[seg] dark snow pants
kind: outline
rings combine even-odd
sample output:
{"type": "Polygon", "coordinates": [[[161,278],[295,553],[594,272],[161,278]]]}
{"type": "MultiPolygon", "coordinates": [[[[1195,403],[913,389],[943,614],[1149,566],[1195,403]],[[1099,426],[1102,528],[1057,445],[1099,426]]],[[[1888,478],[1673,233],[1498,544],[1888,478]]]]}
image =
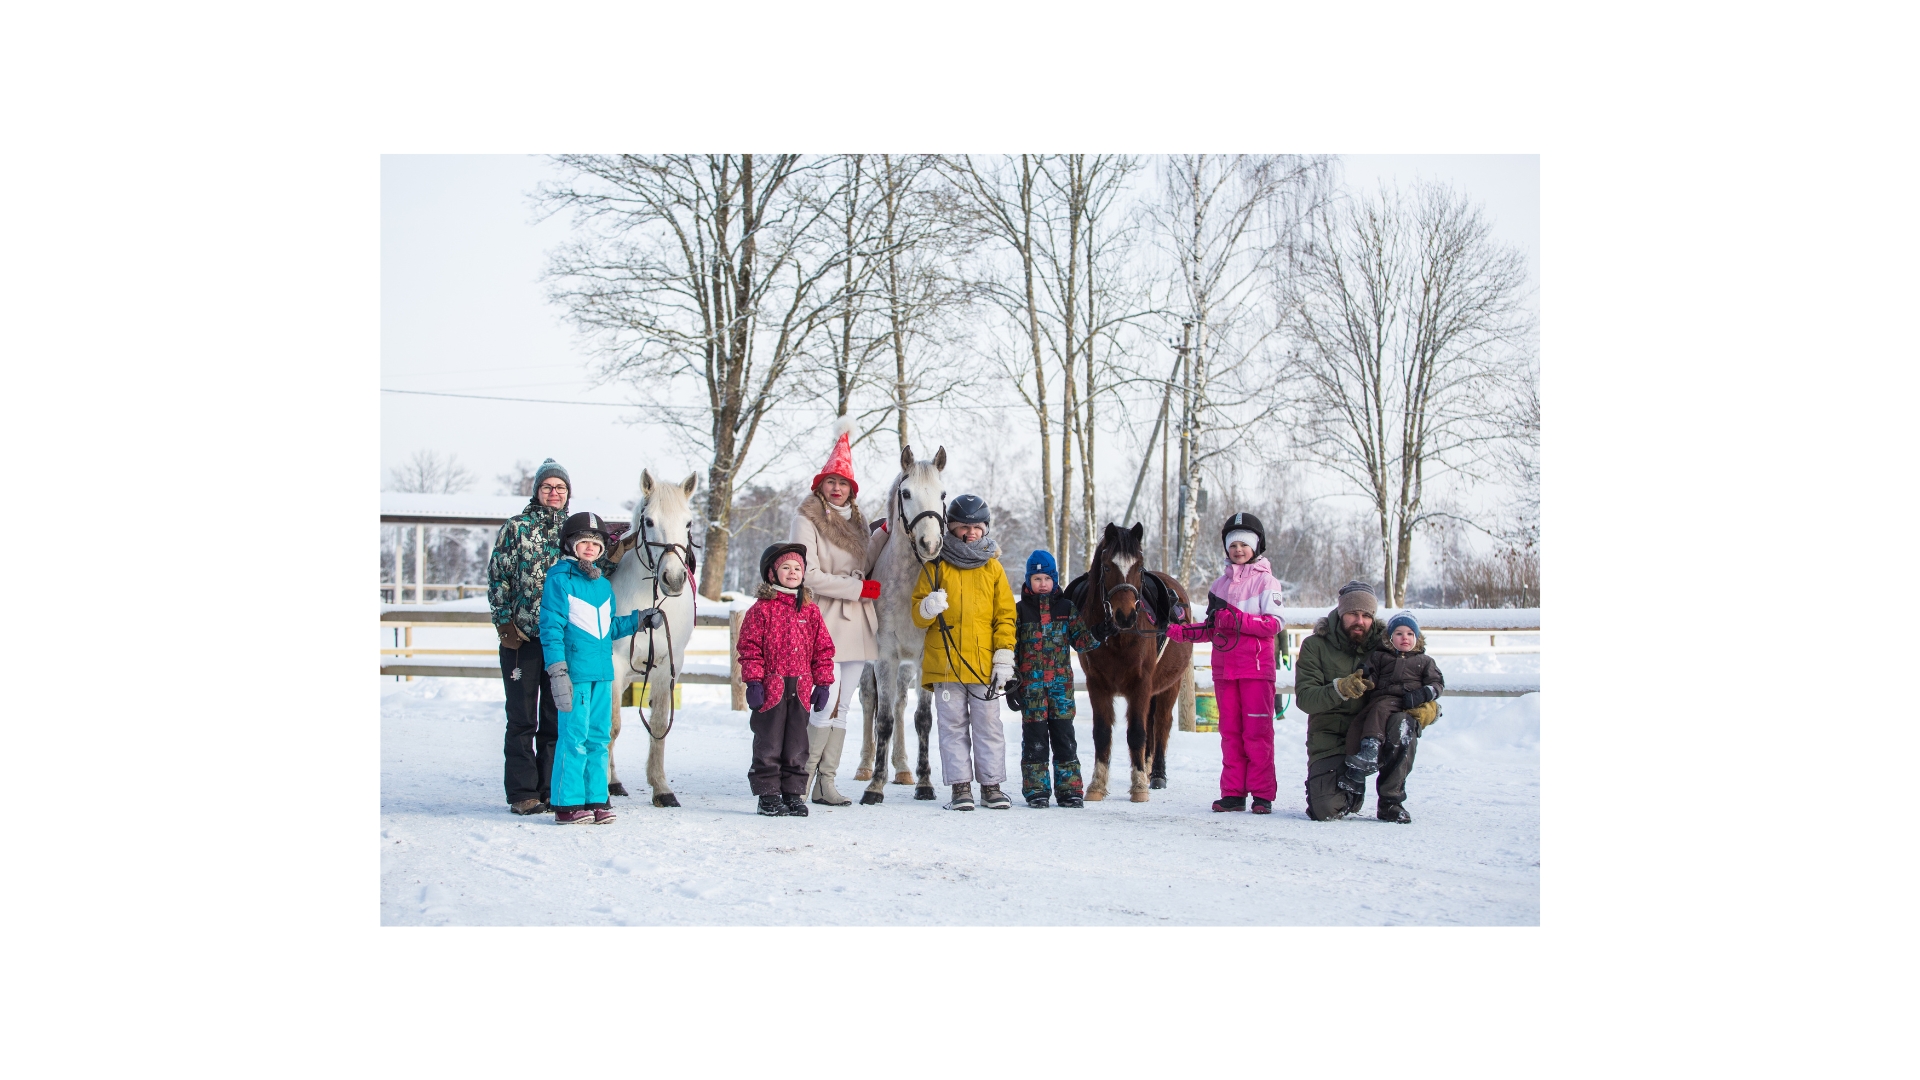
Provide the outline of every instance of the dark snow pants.
{"type": "Polygon", "coordinates": [[[1358,753],[1363,738],[1371,737],[1381,739],[1383,743],[1382,755],[1386,752],[1384,744],[1388,741],[1387,734],[1393,715],[1406,710],[1399,694],[1377,696],[1368,701],[1347,730],[1346,754],[1358,753]]]}
{"type": "MultiPolygon", "coordinates": [[[[1406,796],[1406,781],[1414,762],[1419,737],[1417,722],[1408,720],[1409,737],[1404,747],[1398,740],[1398,721],[1395,721],[1394,737],[1383,740],[1379,768],[1374,780],[1378,807],[1394,807],[1404,803],[1406,796]]],[[[1308,815],[1314,821],[1334,820],[1349,813],[1349,796],[1335,786],[1345,767],[1345,758],[1338,754],[1310,762],[1305,785],[1308,815]]]]}
{"type": "Polygon", "coordinates": [[[1070,795],[1083,796],[1084,792],[1077,755],[1076,738],[1072,718],[1054,715],[1051,703],[1043,719],[1022,718],[1022,797],[1030,800],[1054,793],[1064,803],[1070,795]],[[1053,783],[1049,784],[1048,769],[1050,748],[1053,762],[1053,783]]]}
{"type": "Polygon", "coordinates": [[[541,645],[535,640],[523,643],[518,649],[500,648],[499,653],[505,696],[506,724],[504,746],[504,786],[507,803],[535,799],[548,802],[558,728],[557,707],[547,678],[541,645]]]}
{"type": "Polygon", "coordinates": [[[798,699],[796,678],[786,677],[781,686],[779,700],[750,715],[750,727],[753,733],[752,762],[748,775],[752,792],[755,796],[774,794],[804,795],[807,783],[807,760],[809,751],[808,704],[798,699]]]}

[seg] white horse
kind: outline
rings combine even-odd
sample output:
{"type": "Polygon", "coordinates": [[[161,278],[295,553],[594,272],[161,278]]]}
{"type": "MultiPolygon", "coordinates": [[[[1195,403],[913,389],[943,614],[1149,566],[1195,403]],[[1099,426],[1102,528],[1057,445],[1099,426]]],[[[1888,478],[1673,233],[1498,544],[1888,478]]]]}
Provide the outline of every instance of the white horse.
{"type": "Polygon", "coordinates": [[[613,641],[615,680],[607,766],[609,794],[628,796],[616,773],[613,750],[621,731],[621,704],[630,685],[640,681],[648,686],[649,705],[644,715],[651,734],[646,774],[655,807],[673,807],[681,805],[667,783],[664,766],[664,740],[672,722],[673,681],[685,666],[685,655],[695,624],[694,558],[691,543],[692,495],[697,485],[697,474],[691,475],[681,485],[657,484],[646,469],[641,479],[642,498],[631,514],[632,529],[618,543],[619,561],[609,578],[614,591],[616,613],[658,607],[667,615],[667,625],[613,641]]]}
{"type": "MultiPolygon", "coordinates": [[[[886,514],[888,540],[877,559],[872,576],[882,584],[878,605],[875,730],[874,765],[884,766],[908,690],[920,687],[925,629],[914,626],[911,617],[912,594],[922,566],[940,557],[944,541],[946,498],[942,474],[947,459],[942,446],[931,463],[916,462],[909,445],[901,453],[902,471],[887,493],[886,514]]],[[[931,696],[921,687],[915,714],[915,729],[919,736],[915,799],[935,799],[928,751],[932,740],[931,696]]],[[[887,779],[883,766],[876,771],[860,801],[863,806],[882,803],[887,779]]]]}

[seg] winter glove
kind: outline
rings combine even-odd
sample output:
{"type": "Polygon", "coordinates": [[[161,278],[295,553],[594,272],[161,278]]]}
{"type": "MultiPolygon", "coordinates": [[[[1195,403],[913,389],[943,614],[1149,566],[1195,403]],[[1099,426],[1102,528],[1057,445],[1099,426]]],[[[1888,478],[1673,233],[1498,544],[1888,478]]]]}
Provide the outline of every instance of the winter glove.
{"type": "Polygon", "coordinates": [[[510,622],[504,626],[496,628],[502,648],[517,650],[523,644],[530,640],[512,623],[510,622]]]}
{"type": "Polygon", "coordinates": [[[1437,692],[1432,686],[1423,686],[1402,696],[1402,702],[1404,707],[1409,710],[1437,698],[1437,692]]]}
{"type": "Polygon", "coordinates": [[[1352,700],[1373,689],[1374,684],[1358,671],[1354,671],[1334,682],[1333,685],[1342,700],[1352,700]]]}
{"type": "Polygon", "coordinates": [[[881,584],[876,580],[867,580],[863,582],[860,595],[862,600],[874,600],[879,598],[881,594],[881,584]]]}
{"type": "Polygon", "coordinates": [[[745,689],[745,699],[750,709],[756,712],[762,711],[766,703],[766,693],[762,682],[747,682],[745,689]]]}
{"type": "Polygon", "coordinates": [[[1012,651],[1008,649],[998,649],[992,653],[992,673],[990,679],[990,686],[1003,686],[1013,675],[1014,659],[1012,651]]]}
{"type": "Polygon", "coordinates": [[[638,617],[638,630],[652,630],[665,626],[667,622],[667,617],[659,607],[636,610],[638,617]]]}
{"type": "Polygon", "coordinates": [[[826,685],[815,685],[812,689],[810,697],[811,711],[819,712],[826,707],[830,694],[830,687],[826,685]]]}
{"type": "Polygon", "coordinates": [[[1216,629],[1233,631],[1240,629],[1240,612],[1230,608],[1221,608],[1209,613],[1208,622],[1216,629]]]}
{"type": "Polygon", "coordinates": [[[920,602],[919,609],[922,618],[933,619],[948,608],[948,599],[944,588],[930,593],[920,602]]]}
{"type": "Polygon", "coordinates": [[[565,661],[560,661],[548,666],[546,670],[549,678],[550,693],[559,712],[571,712],[573,708],[573,688],[565,661]]]}
{"type": "Polygon", "coordinates": [[[1024,687],[1022,681],[1018,679],[1009,679],[1004,685],[1003,693],[1009,711],[1020,712],[1024,707],[1024,687]]]}
{"type": "Polygon", "coordinates": [[[1439,711],[1439,706],[1436,701],[1430,701],[1414,707],[1408,710],[1408,715],[1418,723],[1422,731],[1438,719],[1439,711]]]}

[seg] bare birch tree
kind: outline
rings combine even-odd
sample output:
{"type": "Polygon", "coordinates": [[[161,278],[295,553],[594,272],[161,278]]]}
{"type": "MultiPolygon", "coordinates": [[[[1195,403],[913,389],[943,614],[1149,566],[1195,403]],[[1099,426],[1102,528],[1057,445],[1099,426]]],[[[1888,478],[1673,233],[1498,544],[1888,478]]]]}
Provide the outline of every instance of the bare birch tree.
{"type": "Polygon", "coordinates": [[[1154,219],[1178,277],[1173,303],[1180,318],[1193,325],[1193,339],[1177,369],[1171,432],[1178,444],[1174,559],[1180,580],[1190,582],[1194,574],[1199,515],[1204,510],[1203,473],[1215,457],[1228,453],[1279,413],[1270,366],[1265,364],[1269,342],[1279,322],[1268,287],[1277,266],[1284,265],[1312,208],[1324,200],[1330,162],[1324,157],[1245,155],[1175,155],[1165,159],[1160,196],[1154,207],[1154,219]]]}
{"type": "Polygon", "coordinates": [[[1289,398],[1298,411],[1298,443],[1307,456],[1345,479],[1370,500],[1376,515],[1389,603],[1405,604],[1413,536],[1428,514],[1428,484],[1450,469],[1470,475],[1501,437],[1511,434],[1515,367],[1528,362],[1532,319],[1523,306],[1527,267],[1520,251],[1495,242],[1479,209],[1447,186],[1425,182],[1406,194],[1394,189],[1321,207],[1287,286],[1290,329],[1296,343],[1287,369],[1289,398]]]}
{"type": "Polygon", "coordinates": [[[848,257],[844,247],[820,243],[818,217],[833,195],[820,193],[825,162],[804,163],[799,155],[568,155],[554,159],[564,177],[540,186],[536,200],[550,213],[571,210],[578,240],[552,254],[547,274],[551,294],[604,360],[603,377],[626,379],[657,402],[647,419],[677,425],[709,455],[701,593],[717,599],[727,564],[733,493],[780,386],[811,334],[831,312],[830,291],[822,285],[848,257]],[[667,405],[674,382],[691,379],[705,391],[705,407],[690,413],[667,405]]]}

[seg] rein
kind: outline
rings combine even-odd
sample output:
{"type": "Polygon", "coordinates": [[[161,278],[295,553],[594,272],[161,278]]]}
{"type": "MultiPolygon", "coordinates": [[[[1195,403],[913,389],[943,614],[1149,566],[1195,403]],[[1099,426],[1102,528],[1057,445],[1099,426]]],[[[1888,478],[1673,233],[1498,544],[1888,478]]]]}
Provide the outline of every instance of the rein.
{"type": "MultiPolygon", "coordinates": [[[[686,582],[671,592],[664,590],[659,571],[660,562],[669,554],[680,557],[690,582],[696,571],[697,560],[691,540],[685,544],[652,541],[649,536],[647,506],[642,504],[639,515],[641,523],[629,541],[640,555],[641,563],[648,572],[647,577],[653,601],[652,607],[657,609],[661,600],[684,595],[686,582]]],[[[669,717],[667,729],[656,738],[664,740],[671,731],[676,716],[673,704],[673,691],[677,683],[677,670],[671,637],[670,619],[659,628],[666,638],[667,665],[669,672],[669,690],[667,701],[669,717]]],[[[629,639],[629,673],[645,675],[649,683],[656,664],[656,644],[653,629],[646,630],[649,646],[645,668],[636,667],[634,662],[639,628],[629,639]]],[[[644,705],[636,704],[641,720],[652,736],[644,705]]]]}

